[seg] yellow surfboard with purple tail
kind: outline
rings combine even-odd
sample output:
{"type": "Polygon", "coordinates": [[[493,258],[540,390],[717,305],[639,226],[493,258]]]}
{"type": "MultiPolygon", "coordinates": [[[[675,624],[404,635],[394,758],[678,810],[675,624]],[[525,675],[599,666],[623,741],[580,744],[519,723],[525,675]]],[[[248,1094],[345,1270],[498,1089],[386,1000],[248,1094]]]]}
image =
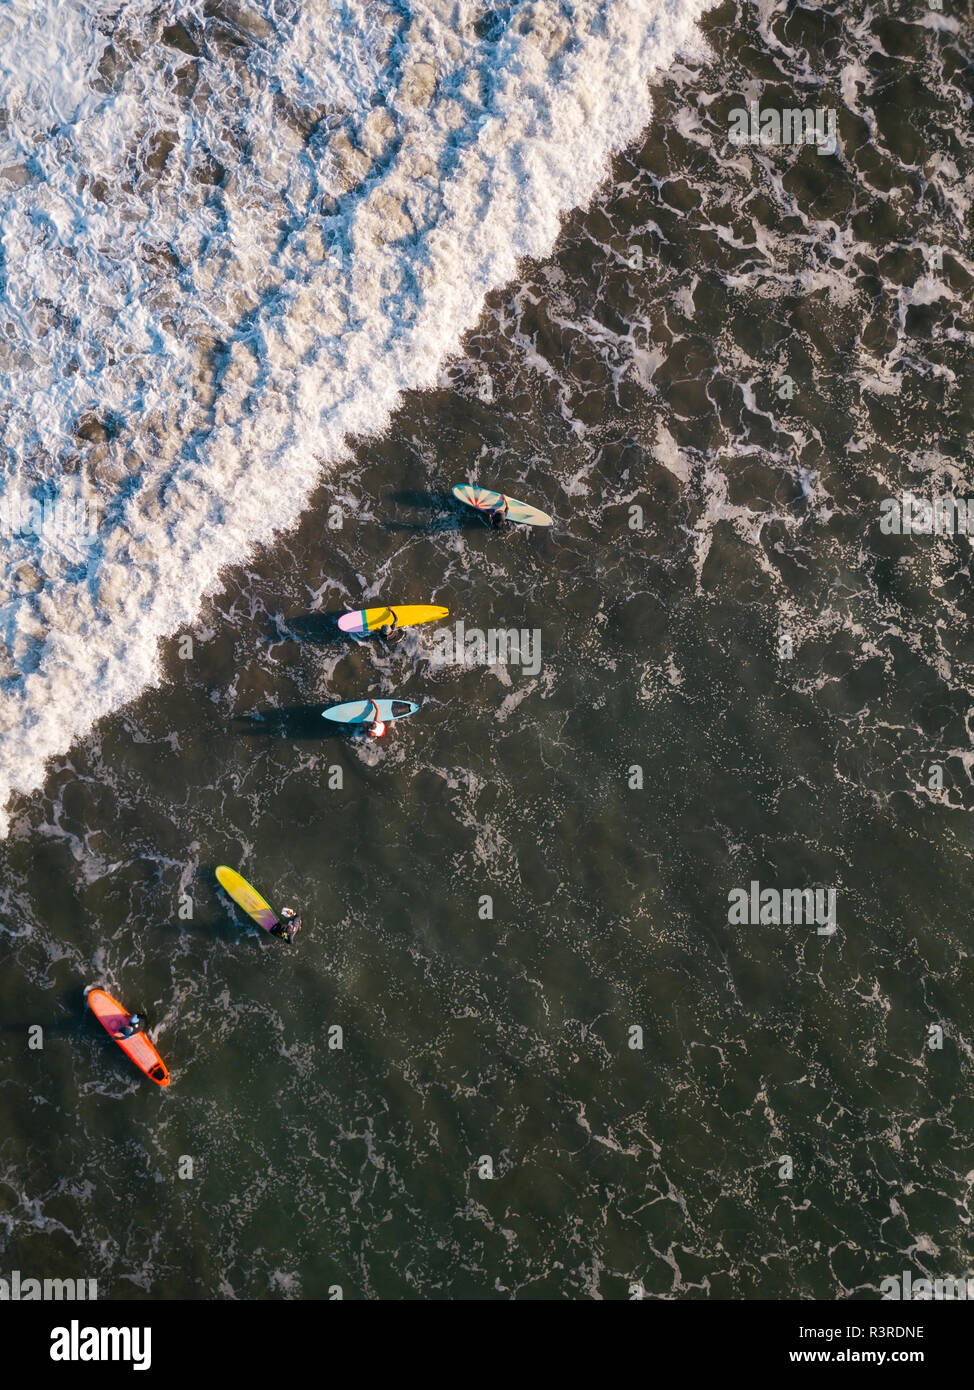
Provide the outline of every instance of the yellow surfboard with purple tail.
{"type": "Polygon", "coordinates": [[[237,905],[241,907],[257,924],[269,932],[278,924],[279,920],[263,897],[237,872],[226,866],[218,866],[215,871],[215,876],[220,884],[237,905]]]}

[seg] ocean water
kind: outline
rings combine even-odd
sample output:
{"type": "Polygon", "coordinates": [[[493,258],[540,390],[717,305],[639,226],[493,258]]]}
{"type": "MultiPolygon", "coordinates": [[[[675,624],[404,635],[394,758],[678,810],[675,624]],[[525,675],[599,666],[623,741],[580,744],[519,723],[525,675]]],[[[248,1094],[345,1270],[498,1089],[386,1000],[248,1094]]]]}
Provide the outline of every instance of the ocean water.
{"type": "Polygon", "coordinates": [[[114,1298],[351,1298],[877,1298],[884,1277],[963,1276],[972,1268],[971,768],[971,548],[967,536],[884,533],[884,501],[974,493],[968,454],[974,403],[970,15],[957,6],[605,2],[580,4],[15,3],[0,7],[0,384],[3,414],[0,725],[0,1275],[94,1278],[114,1298]],[[84,989],[97,982],[145,1013],[174,1079],[165,1093],[143,1081],[84,1010],[84,989]],[[732,144],[731,114],[751,104],[833,112],[836,147],[732,144]],[[338,612],[385,600],[444,604],[451,616],[387,649],[338,637],[338,612]],[[836,927],[729,922],[730,894],[760,888],[834,890],[836,927]],[[271,900],[300,905],[306,927],[290,953],[227,904],[212,876],[232,863],[271,900]],[[448,495],[463,480],[504,488],[552,514],[553,528],[494,534],[448,495]],[[417,700],[422,710],[372,744],[327,726],[323,706],[370,693],[417,700]],[[524,630],[523,661],[443,663],[457,621],[468,631],[524,630]]]}

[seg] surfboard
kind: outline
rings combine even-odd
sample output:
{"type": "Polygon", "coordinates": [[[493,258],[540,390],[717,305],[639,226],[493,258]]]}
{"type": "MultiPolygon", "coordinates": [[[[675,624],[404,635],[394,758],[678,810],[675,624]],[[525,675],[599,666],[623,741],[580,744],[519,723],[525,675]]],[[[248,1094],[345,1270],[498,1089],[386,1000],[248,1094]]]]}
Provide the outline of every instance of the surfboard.
{"type": "Polygon", "coordinates": [[[88,991],[87,1002],[92,1011],[115,1041],[145,1075],[162,1087],[170,1085],[170,1075],[159,1053],[145,1032],[140,1031],[127,1038],[119,1035],[129,1020],[129,1013],[120,1003],[104,990],[97,988],[88,991]]]}
{"type": "Polygon", "coordinates": [[[508,517],[510,521],[522,524],[547,527],[553,524],[551,517],[533,506],[518,501],[504,494],[469,484],[453,486],[452,493],[459,501],[479,511],[488,513],[499,507],[506,498],[508,506],[508,517]]]}
{"type": "Polygon", "coordinates": [[[418,625],[426,623],[448,616],[448,608],[429,605],[395,605],[391,607],[377,607],[345,613],[338,619],[338,627],[343,631],[357,635],[375,631],[390,622],[394,612],[400,627],[418,625]]]}
{"type": "MultiPolygon", "coordinates": [[[[371,700],[358,700],[340,704],[326,709],[322,713],[324,718],[340,723],[354,725],[374,722],[374,713],[371,700]]],[[[378,708],[380,720],[387,721],[407,717],[417,711],[419,707],[415,702],[393,699],[380,699],[375,702],[378,708]]]]}
{"type": "Polygon", "coordinates": [[[226,866],[218,866],[215,871],[216,879],[232,899],[260,926],[269,932],[278,924],[278,919],[268,904],[239,873],[226,866]]]}

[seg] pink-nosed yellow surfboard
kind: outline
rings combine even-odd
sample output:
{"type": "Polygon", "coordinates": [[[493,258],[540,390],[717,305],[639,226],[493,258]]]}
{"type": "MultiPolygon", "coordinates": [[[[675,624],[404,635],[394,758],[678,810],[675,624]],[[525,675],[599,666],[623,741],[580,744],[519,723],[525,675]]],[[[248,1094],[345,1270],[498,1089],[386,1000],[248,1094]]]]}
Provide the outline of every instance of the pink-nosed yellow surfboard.
{"type": "Polygon", "coordinates": [[[394,615],[399,627],[405,627],[423,624],[448,616],[448,608],[430,605],[395,605],[384,607],[375,607],[364,610],[357,610],[343,614],[338,621],[338,628],[353,635],[361,635],[375,631],[392,622],[394,615]]]}

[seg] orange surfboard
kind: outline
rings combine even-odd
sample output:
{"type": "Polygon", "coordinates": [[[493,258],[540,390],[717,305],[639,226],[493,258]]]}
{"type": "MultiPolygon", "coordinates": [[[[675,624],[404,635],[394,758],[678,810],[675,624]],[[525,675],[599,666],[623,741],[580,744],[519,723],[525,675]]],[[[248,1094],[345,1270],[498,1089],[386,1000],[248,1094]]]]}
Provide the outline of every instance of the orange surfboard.
{"type": "Polygon", "coordinates": [[[170,1075],[157,1050],[146,1034],[140,1031],[129,1037],[119,1036],[129,1020],[129,1014],[117,1000],[99,987],[88,992],[87,1001],[92,1011],[119,1046],[146,1075],[160,1086],[169,1086],[170,1075]]]}

